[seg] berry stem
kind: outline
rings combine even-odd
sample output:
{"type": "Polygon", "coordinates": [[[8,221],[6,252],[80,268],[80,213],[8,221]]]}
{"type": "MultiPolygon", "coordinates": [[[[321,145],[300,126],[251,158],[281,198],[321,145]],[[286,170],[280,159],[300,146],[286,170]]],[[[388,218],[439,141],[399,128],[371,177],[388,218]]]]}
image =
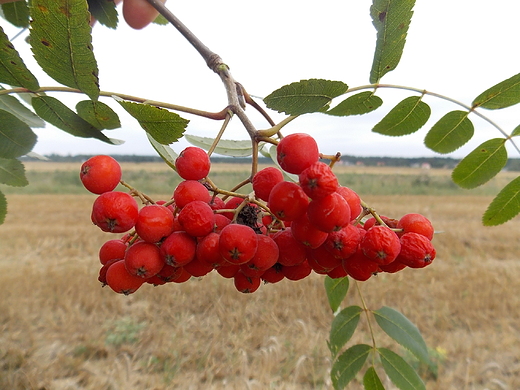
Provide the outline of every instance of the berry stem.
{"type": "Polygon", "coordinates": [[[268,129],[262,130],[258,130],[257,133],[257,137],[271,137],[278,134],[279,137],[282,138],[280,134],[279,133],[282,128],[293,120],[297,118],[299,116],[289,116],[285,118],[282,121],[268,129]]]}
{"type": "Polygon", "coordinates": [[[360,297],[361,305],[366,317],[370,335],[372,340],[373,354],[373,360],[372,365],[375,365],[375,358],[377,350],[377,347],[373,328],[370,316],[369,315],[370,310],[368,308],[360,287],[358,281],[354,280],[355,285],[359,296],[360,297]]]}
{"type": "Polygon", "coordinates": [[[122,181],[121,179],[120,184],[129,189],[132,196],[136,196],[140,198],[141,202],[144,204],[155,204],[155,201],[154,201],[148,196],[130,185],[123,180],[122,181]]]}

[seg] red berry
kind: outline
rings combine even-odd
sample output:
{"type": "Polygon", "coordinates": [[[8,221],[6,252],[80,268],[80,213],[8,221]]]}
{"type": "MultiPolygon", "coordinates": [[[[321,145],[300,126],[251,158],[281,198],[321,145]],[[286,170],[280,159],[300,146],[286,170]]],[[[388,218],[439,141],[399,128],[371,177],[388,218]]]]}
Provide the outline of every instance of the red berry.
{"type": "Polygon", "coordinates": [[[430,240],[425,236],[421,234],[413,232],[409,232],[404,234],[400,239],[401,245],[401,250],[397,259],[397,261],[403,263],[412,268],[422,268],[430,264],[436,258],[436,252],[430,240]]]}
{"type": "Polygon", "coordinates": [[[171,282],[178,278],[182,273],[182,267],[174,267],[166,263],[159,273],[148,279],[147,278],[147,282],[157,285],[166,283],[171,282]]]}
{"type": "Polygon", "coordinates": [[[399,255],[396,260],[389,264],[385,265],[379,265],[380,270],[387,273],[395,273],[405,268],[406,268],[406,264],[400,262],[399,259],[399,255]]]}
{"type": "Polygon", "coordinates": [[[106,192],[97,197],[93,204],[91,216],[92,222],[105,232],[120,233],[125,232],[134,227],[138,217],[138,205],[134,198],[127,193],[113,191],[115,192],[106,192]]]}
{"type": "Polygon", "coordinates": [[[185,180],[178,185],[174,191],[173,197],[175,204],[178,208],[182,208],[189,203],[193,201],[202,201],[206,203],[209,203],[211,199],[211,196],[208,190],[204,185],[197,181],[191,180],[185,180]]]}
{"type": "Polygon", "coordinates": [[[260,287],[261,281],[260,277],[254,277],[246,276],[240,269],[234,276],[234,284],[236,288],[239,292],[246,293],[252,293],[256,291],[260,287]]]}
{"type": "Polygon", "coordinates": [[[257,237],[258,243],[257,250],[253,258],[246,263],[241,266],[257,271],[261,273],[274,265],[278,261],[279,255],[279,249],[277,243],[269,236],[259,234],[257,237]]]}
{"type": "Polygon", "coordinates": [[[326,273],[330,278],[335,279],[342,278],[348,276],[348,274],[344,267],[341,265],[337,267],[326,273]]]}
{"type": "Polygon", "coordinates": [[[283,176],[282,172],[278,169],[274,167],[266,167],[256,173],[253,177],[252,182],[252,186],[255,193],[256,197],[267,202],[269,199],[269,195],[273,187],[277,184],[283,181],[283,176]]]}
{"type": "Polygon", "coordinates": [[[343,259],[347,258],[355,253],[361,240],[360,229],[350,224],[341,229],[341,230],[329,233],[324,245],[329,253],[338,258],[343,259]]]}
{"type": "Polygon", "coordinates": [[[355,219],[359,216],[362,211],[361,200],[358,194],[353,190],[348,187],[340,186],[336,191],[346,200],[349,205],[351,213],[351,221],[355,219]]]}
{"type": "Polygon", "coordinates": [[[312,199],[318,199],[326,196],[334,192],[338,189],[339,185],[337,178],[328,164],[318,161],[303,171],[299,175],[299,184],[307,195],[312,199]]]}
{"type": "Polygon", "coordinates": [[[192,275],[186,271],[183,267],[179,267],[180,273],[175,279],[172,279],[172,282],[177,283],[183,283],[191,279],[192,275]]]}
{"type": "Polygon", "coordinates": [[[191,261],[183,266],[184,270],[188,272],[191,275],[195,277],[201,277],[206,275],[212,271],[213,267],[210,265],[206,263],[201,261],[197,258],[196,257],[191,261]]]}
{"type": "Polygon", "coordinates": [[[159,248],[154,244],[143,241],[140,241],[133,244],[127,249],[124,260],[126,268],[130,274],[146,279],[159,273],[165,264],[164,260],[160,253],[159,248]]]}
{"type": "Polygon", "coordinates": [[[155,204],[151,204],[143,207],[139,212],[135,227],[137,235],[145,241],[153,243],[159,242],[162,239],[167,236],[173,231],[174,225],[174,217],[171,211],[167,208],[163,206],[155,204]]]}
{"type": "Polygon", "coordinates": [[[108,270],[109,267],[114,263],[123,259],[112,259],[110,260],[109,260],[100,268],[98,276],[98,280],[102,285],[103,287],[107,284],[106,279],[106,274],[108,270]]]}
{"type": "Polygon", "coordinates": [[[205,178],[208,174],[210,170],[210,159],[207,153],[203,149],[196,147],[187,147],[180,153],[175,162],[175,166],[178,174],[185,180],[199,180],[205,178]]]}
{"type": "Polygon", "coordinates": [[[291,230],[293,228],[289,227],[284,230],[282,230],[273,235],[273,239],[276,243],[279,249],[279,254],[278,261],[281,265],[290,266],[296,265],[302,262],[306,259],[306,247],[294,237],[291,230]]]}
{"type": "Polygon", "coordinates": [[[353,255],[343,260],[343,267],[346,272],[354,279],[360,281],[365,281],[369,279],[374,274],[379,271],[379,265],[375,262],[368,258],[359,250],[353,255]]]}
{"type": "Polygon", "coordinates": [[[295,183],[283,181],[275,185],[271,191],[267,205],[272,213],[279,219],[285,221],[291,221],[297,218],[306,212],[309,202],[308,198],[300,186],[295,183]]]}
{"type": "Polygon", "coordinates": [[[314,265],[317,265],[326,270],[329,271],[336,267],[341,265],[341,259],[333,256],[331,254],[327,249],[325,245],[322,245],[317,248],[313,249],[309,248],[307,251],[307,259],[313,258],[314,265]]]}
{"type": "Polygon", "coordinates": [[[258,240],[257,235],[251,227],[239,224],[231,224],[224,227],[220,233],[219,246],[219,250],[221,254],[229,263],[237,265],[246,263],[253,258],[256,252],[258,244],[258,240]]]}
{"type": "Polygon", "coordinates": [[[119,239],[113,239],[105,242],[100,248],[99,253],[99,258],[102,265],[109,263],[107,262],[115,259],[119,260],[123,259],[127,248],[127,244],[123,240],[119,239]]]}
{"type": "Polygon", "coordinates": [[[297,281],[303,279],[308,276],[309,276],[312,271],[312,269],[307,260],[297,265],[291,266],[283,266],[281,271],[285,278],[293,281],[297,281]]]}
{"type": "Polygon", "coordinates": [[[227,264],[223,265],[216,268],[217,273],[223,277],[228,279],[233,278],[240,269],[240,265],[236,264],[225,263],[227,264]]]}
{"type": "Polygon", "coordinates": [[[315,227],[310,221],[308,217],[307,212],[295,220],[291,222],[291,231],[293,235],[296,240],[311,248],[316,248],[323,244],[328,237],[328,233],[325,232],[315,227]]]}
{"type": "Polygon", "coordinates": [[[261,279],[266,283],[270,283],[274,284],[279,282],[285,278],[282,272],[282,268],[285,267],[278,263],[272,267],[267,270],[262,274],[261,279]]]}
{"type": "Polygon", "coordinates": [[[344,198],[338,193],[335,192],[319,199],[312,200],[309,204],[307,211],[307,213],[310,223],[320,230],[327,232],[338,231],[349,223],[351,219],[350,207],[344,198]]]}
{"type": "Polygon", "coordinates": [[[89,159],[82,164],[80,172],[80,178],[85,188],[89,191],[95,194],[100,194],[114,190],[121,180],[122,172],[119,163],[112,157],[105,155],[97,155],[89,159]]]}
{"type": "Polygon", "coordinates": [[[212,232],[215,225],[215,219],[213,211],[207,202],[199,201],[193,201],[182,208],[178,216],[179,222],[186,232],[190,235],[197,237],[202,237],[212,232]]]}
{"type": "Polygon", "coordinates": [[[215,268],[219,266],[224,264],[226,261],[220,253],[219,248],[219,241],[220,237],[218,233],[212,232],[198,241],[196,248],[196,256],[199,260],[208,264],[215,268]]]}
{"type": "Polygon", "coordinates": [[[302,133],[296,133],[287,136],[282,139],[277,146],[277,160],[283,170],[289,173],[298,174],[311,165],[319,160],[319,152],[317,143],[310,135],[302,133]]]}
{"type": "Polygon", "coordinates": [[[142,286],[145,280],[141,277],[136,276],[129,273],[125,266],[124,260],[119,260],[112,264],[108,269],[106,273],[106,283],[111,289],[117,293],[121,293],[127,295],[133,293],[142,286]]]}
{"type": "Polygon", "coordinates": [[[389,264],[395,260],[401,249],[401,246],[398,235],[388,227],[381,225],[375,225],[367,231],[360,244],[360,247],[366,257],[381,265],[389,264]]]}
{"type": "Polygon", "coordinates": [[[195,238],[183,231],[178,231],[171,234],[161,243],[160,252],[166,264],[176,267],[180,267],[186,265],[194,259],[196,251],[196,246],[197,246],[195,238]]]}
{"type": "Polygon", "coordinates": [[[405,215],[401,218],[397,224],[397,229],[403,229],[403,233],[414,232],[420,234],[424,236],[430,240],[432,240],[434,233],[434,229],[430,221],[424,216],[420,214],[416,213],[411,213],[405,215]]]}

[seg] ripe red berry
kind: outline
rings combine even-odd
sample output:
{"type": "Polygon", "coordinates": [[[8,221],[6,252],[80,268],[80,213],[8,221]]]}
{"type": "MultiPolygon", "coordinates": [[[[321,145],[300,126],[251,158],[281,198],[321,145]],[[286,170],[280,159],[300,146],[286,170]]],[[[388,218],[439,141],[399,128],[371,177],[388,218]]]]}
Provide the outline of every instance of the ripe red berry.
{"type": "Polygon", "coordinates": [[[145,280],[141,277],[136,276],[129,273],[126,268],[124,260],[120,260],[113,263],[108,269],[106,273],[106,283],[111,289],[117,293],[121,293],[127,295],[133,293],[142,286],[145,280]]]}
{"type": "Polygon", "coordinates": [[[379,269],[379,265],[364,255],[360,249],[355,254],[343,260],[343,267],[346,272],[354,279],[360,281],[366,281],[376,273],[379,269]]]}
{"type": "Polygon", "coordinates": [[[309,202],[308,198],[300,186],[295,183],[283,181],[275,185],[270,193],[267,205],[272,213],[279,219],[285,221],[291,221],[297,218],[306,212],[309,202]]]}
{"type": "Polygon", "coordinates": [[[196,249],[196,256],[199,260],[208,264],[215,268],[224,264],[226,261],[220,253],[219,248],[219,241],[220,237],[218,233],[213,232],[203,237],[197,242],[196,249]]]}
{"type": "Polygon", "coordinates": [[[197,181],[191,180],[185,180],[178,185],[174,191],[173,196],[175,203],[178,208],[182,208],[189,203],[193,201],[201,201],[209,203],[211,199],[211,196],[207,188],[201,183],[197,181]]]}
{"type": "Polygon", "coordinates": [[[381,225],[375,225],[367,231],[360,244],[360,247],[365,256],[377,263],[382,265],[389,264],[395,260],[401,249],[401,246],[398,235],[388,227],[381,225]]]}
{"type": "Polygon", "coordinates": [[[179,277],[182,273],[182,267],[174,267],[166,263],[159,273],[146,280],[147,282],[152,284],[157,285],[163,284],[171,282],[179,277]]]}
{"type": "Polygon", "coordinates": [[[338,231],[349,223],[351,219],[350,207],[344,198],[338,193],[335,192],[319,199],[312,200],[309,204],[307,211],[307,213],[310,223],[320,230],[327,232],[338,231]]]}
{"type": "Polygon", "coordinates": [[[292,266],[282,266],[281,271],[285,278],[293,281],[297,281],[303,279],[308,276],[309,276],[312,271],[312,269],[307,260],[299,264],[292,266]]]}
{"type": "Polygon", "coordinates": [[[291,223],[291,231],[293,235],[296,240],[302,243],[306,246],[312,248],[316,248],[323,244],[328,237],[328,233],[324,232],[311,223],[308,217],[307,212],[291,223]]]}
{"type": "Polygon", "coordinates": [[[337,188],[337,192],[346,200],[349,205],[351,213],[351,221],[355,219],[359,216],[362,211],[361,200],[359,196],[355,191],[348,187],[341,186],[337,188]]]}
{"type": "Polygon", "coordinates": [[[318,199],[326,196],[334,192],[338,189],[339,185],[337,178],[328,164],[318,161],[307,168],[299,174],[299,184],[307,195],[312,199],[318,199]]]}
{"type": "Polygon", "coordinates": [[[175,166],[178,174],[185,180],[199,180],[205,178],[209,173],[211,164],[210,159],[206,151],[197,147],[187,147],[180,153],[175,162],[175,166]]]}
{"type": "Polygon", "coordinates": [[[422,268],[430,264],[436,258],[436,252],[430,240],[425,236],[421,234],[413,232],[409,232],[404,234],[400,239],[401,245],[401,250],[397,259],[397,261],[403,263],[412,268],[422,268]]]}
{"type": "Polygon", "coordinates": [[[256,173],[253,177],[252,182],[252,186],[255,193],[256,197],[267,202],[269,199],[269,195],[273,187],[277,184],[283,181],[283,176],[282,172],[278,169],[274,167],[266,167],[256,173]]]}
{"type": "Polygon", "coordinates": [[[171,211],[166,207],[155,204],[151,204],[145,206],[139,210],[138,218],[135,225],[136,231],[140,238],[147,242],[154,243],[158,242],[165,237],[172,233],[174,226],[174,217],[171,211]]]}
{"type": "Polygon", "coordinates": [[[234,276],[234,283],[235,287],[239,292],[246,293],[252,293],[256,291],[260,287],[261,281],[260,277],[253,277],[245,275],[240,269],[234,276]]]}
{"type": "Polygon", "coordinates": [[[179,223],[189,235],[196,237],[201,237],[205,236],[213,231],[215,224],[215,219],[213,211],[207,202],[199,201],[192,201],[182,208],[178,216],[179,223]]]}
{"type": "Polygon", "coordinates": [[[327,249],[324,244],[315,249],[307,248],[307,258],[308,260],[312,259],[313,264],[310,265],[318,266],[322,269],[327,271],[327,272],[331,270],[336,267],[341,265],[341,258],[334,257],[327,249]]]}
{"type": "Polygon", "coordinates": [[[342,278],[348,276],[348,274],[342,265],[341,265],[337,267],[326,273],[330,278],[335,279],[342,278]]]}
{"type": "MultiPolygon", "coordinates": [[[[274,265],[277,261],[279,257],[279,249],[277,243],[269,236],[258,234],[257,237],[258,243],[257,250],[253,258],[246,263],[242,265],[242,267],[254,270],[261,273],[274,265]]],[[[251,276],[251,275],[244,271],[245,274],[251,276]]]]}
{"type": "Polygon", "coordinates": [[[289,266],[297,265],[302,262],[306,259],[306,247],[294,237],[291,230],[293,228],[289,227],[284,230],[282,230],[273,235],[273,239],[277,245],[279,249],[278,263],[282,265],[289,266]]]}
{"type": "Polygon", "coordinates": [[[277,146],[277,160],[283,170],[289,173],[298,174],[311,165],[319,160],[319,153],[318,146],[314,138],[307,134],[301,133],[296,133],[287,136],[282,139],[277,146]]]}
{"type": "Polygon", "coordinates": [[[220,266],[216,268],[217,273],[223,277],[228,279],[233,278],[240,269],[240,265],[236,264],[225,263],[227,264],[220,266]]]}
{"type": "Polygon", "coordinates": [[[396,260],[389,264],[385,265],[379,265],[380,270],[387,273],[395,273],[405,268],[406,268],[406,264],[400,262],[399,259],[399,255],[396,260]]]}
{"type": "Polygon", "coordinates": [[[159,248],[154,244],[143,241],[139,241],[129,246],[126,252],[124,260],[126,268],[130,274],[146,279],[159,273],[165,264],[164,260],[160,253],[159,248]]]}
{"type": "Polygon", "coordinates": [[[422,235],[431,240],[433,239],[434,229],[430,221],[424,216],[420,214],[416,213],[411,213],[405,215],[401,218],[397,224],[397,228],[403,229],[403,233],[414,232],[422,235]]]}
{"type": "Polygon", "coordinates": [[[196,257],[191,261],[183,266],[184,270],[188,272],[191,275],[195,277],[201,277],[206,275],[211,272],[214,268],[210,265],[206,263],[201,261],[196,257]]]}
{"type": "Polygon", "coordinates": [[[127,248],[127,244],[123,240],[119,239],[113,239],[105,242],[100,248],[99,253],[99,258],[102,265],[109,263],[107,262],[115,259],[119,260],[123,259],[127,248]]]}
{"type": "Polygon", "coordinates": [[[183,231],[172,232],[161,244],[160,252],[166,264],[176,267],[180,267],[186,265],[194,259],[196,251],[196,246],[197,246],[195,238],[183,231]]]}
{"type": "Polygon", "coordinates": [[[258,244],[258,240],[257,235],[251,227],[239,224],[231,224],[224,227],[220,233],[219,246],[219,250],[221,254],[229,263],[237,265],[246,263],[253,258],[256,252],[258,244]]]}
{"type": "Polygon", "coordinates": [[[80,178],[85,188],[89,191],[95,194],[100,194],[114,190],[121,180],[122,172],[120,165],[114,158],[106,155],[98,155],[90,158],[82,164],[80,172],[80,178]]]}
{"type": "Polygon", "coordinates": [[[109,267],[114,263],[123,259],[112,259],[110,260],[109,260],[100,268],[98,276],[98,280],[102,285],[103,287],[107,284],[106,279],[106,274],[108,270],[109,267]]]}
{"type": "Polygon", "coordinates": [[[120,233],[125,232],[134,227],[138,216],[138,205],[134,198],[127,193],[114,191],[115,192],[105,192],[97,197],[93,204],[91,216],[92,222],[105,232],[120,233]]]}
{"type": "Polygon", "coordinates": [[[267,270],[262,274],[261,279],[266,283],[273,283],[271,284],[277,283],[284,279],[285,277],[282,272],[282,268],[285,267],[278,263],[272,267],[267,270]]]}
{"type": "Polygon", "coordinates": [[[338,258],[343,259],[347,258],[355,253],[361,240],[360,229],[350,224],[341,229],[341,230],[329,233],[324,245],[329,253],[338,258]]]}

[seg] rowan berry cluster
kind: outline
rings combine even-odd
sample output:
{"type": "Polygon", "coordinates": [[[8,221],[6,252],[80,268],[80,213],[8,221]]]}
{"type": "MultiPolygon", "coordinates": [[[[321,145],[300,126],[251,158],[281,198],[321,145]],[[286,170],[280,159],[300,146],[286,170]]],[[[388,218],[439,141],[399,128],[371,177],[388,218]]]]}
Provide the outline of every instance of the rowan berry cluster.
{"type": "Polygon", "coordinates": [[[276,283],[285,278],[293,281],[302,279],[314,272],[336,278],[348,276],[363,282],[379,272],[394,273],[406,267],[423,268],[434,260],[436,253],[431,241],[434,231],[430,221],[418,213],[407,214],[398,220],[380,216],[365,206],[355,191],[340,184],[331,167],[322,160],[315,140],[307,134],[297,133],[282,138],[277,146],[277,159],[280,167],[267,167],[254,174],[251,180],[253,193],[246,195],[220,190],[208,179],[211,165],[207,152],[197,147],[187,147],[175,161],[176,170],[183,180],[175,189],[171,198],[155,202],[123,182],[121,168],[114,158],[103,155],[93,157],[82,164],[80,177],[86,189],[98,195],[93,204],[91,218],[93,223],[105,232],[124,233],[123,237],[106,241],[99,250],[100,265],[99,281],[119,293],[131,294],[144,284],[161,285],[169,282],[182,283],[193,277],[201,277],[215,270],[223,277],[233,279],[237,290],[246,293],[255,292],[262,283],[276,283]],[[295,182],[285,178],[284,172],[299,176],[295,182]],[[131,190],[126,192],[115,190],[120,182],[131,190]],[[141,208],[136,198],[144,203],[141,208]]]}

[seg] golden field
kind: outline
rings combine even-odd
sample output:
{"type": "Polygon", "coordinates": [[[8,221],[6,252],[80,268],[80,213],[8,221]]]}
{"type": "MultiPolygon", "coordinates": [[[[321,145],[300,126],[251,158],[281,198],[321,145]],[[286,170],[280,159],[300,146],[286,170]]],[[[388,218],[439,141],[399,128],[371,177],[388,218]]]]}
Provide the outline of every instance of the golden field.
{"type": "MultiPolygon", "coordinates": [[[[203,278],[158,287],[144,286],[133,295],[123,296],[101,287],[97,279],[100,265],[97,256],[100,245],[112,236],[100,231],[90,223],[90,208],[95,195],[8,194],[9,212],[5,224],[0,226],[0,389],[95,390],[230,389],[332,389],[329,377],[330,357],[326,342],[332,318],[323,287],[323,276],[314,275],[300,282],[283,281],[274,285],[265,285],[253,294],[237,293],[232,282],[213,273],[203,278]]],[[[520,389],[520,221],[518,217],[504,225],[490,228],[481,226],[480,218],[492,197],[468,194],[455,196],[405,195],[362,195],[365,201],[382,214],[395,217],[411,212],[421,212],[431,219],[438,233],[434,239],[438,257],[428,268],[420,270],[407,269],[397,274],[381,274],[359,285],[369,308],[377,309],[384,305],[398,309],[417,325],[439,363],[439,376],[424,375],[428,390],[520,389]]],[[[362,319],[351,343],[370,341],[366,319],[362,319]]],[[[376,342],[407,356],[395,343],[376,329],[376,342]]],[[[353,282],[343,306],[360,303],[353,282]]],[[[396,172],[393,168],[377,168],[390,175],[396,172]]],[[[430,175],[447,174],[433,169],[430,175]]],[[[386,389],[393,389],[391,383],[385,381],[386,389]]],[[[361,388],[358,382],[348,388],[361,388]]]]}

